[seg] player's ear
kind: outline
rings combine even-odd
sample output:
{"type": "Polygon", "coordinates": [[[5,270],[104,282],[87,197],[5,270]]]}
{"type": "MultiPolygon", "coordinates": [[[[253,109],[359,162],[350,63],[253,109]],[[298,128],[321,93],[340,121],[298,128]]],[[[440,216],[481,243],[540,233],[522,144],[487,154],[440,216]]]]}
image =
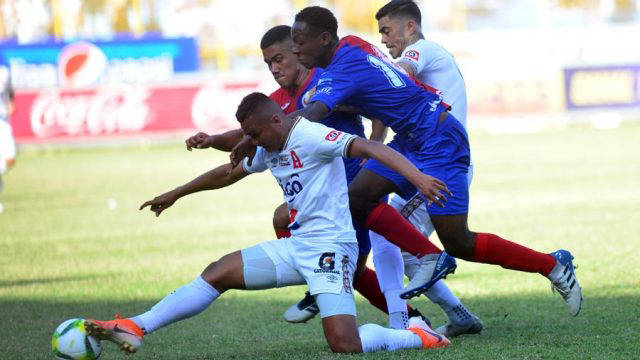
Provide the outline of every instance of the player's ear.
{"type": "Polygon", "coordinates": [[[330,43],[331,45],[332,37],[329,32],[322,32],[320,35],[319,39],[322,46],[328,46],[330,43]]]}

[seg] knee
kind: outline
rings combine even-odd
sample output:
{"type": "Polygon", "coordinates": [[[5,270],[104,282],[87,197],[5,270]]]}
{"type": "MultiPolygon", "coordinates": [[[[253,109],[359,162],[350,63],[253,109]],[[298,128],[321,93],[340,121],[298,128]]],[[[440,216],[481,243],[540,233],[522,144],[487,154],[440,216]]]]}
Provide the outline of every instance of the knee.
{"type": "Polygon", "coordinates": [[[214,284],[219,280],[219,276],[216,272],[218,261],[213,261],[215,262],[212,262],[205,268],[201,274],[201,276],[205,281],[213,286],[215,286],[214,284]]]}
{"type": "Polygon", "coordinates": [[[472,260],[475,248],[475,245],[470,232],[467,231],[465,234],[447,235],[440,237],[444,246],[446,252],[450,255],[454,257],[466,260],[472,260]]]}
{"type": "Polygon", "coordinates": [[[274,229],[287,229],[289,224],[289,217],[287,205],[283,204],[275,209],[273,216],[273,225],[274,229]]]}
{"type": "Polygon", "coordinates": [[[362,352],[361,344],[360,343],[359,338],[357,338],[346,336],[341,336],[338,334],[334,334],[327,338],[327,340],[330,348],[332,352],[339,353],[357,353],[362,352]]]}

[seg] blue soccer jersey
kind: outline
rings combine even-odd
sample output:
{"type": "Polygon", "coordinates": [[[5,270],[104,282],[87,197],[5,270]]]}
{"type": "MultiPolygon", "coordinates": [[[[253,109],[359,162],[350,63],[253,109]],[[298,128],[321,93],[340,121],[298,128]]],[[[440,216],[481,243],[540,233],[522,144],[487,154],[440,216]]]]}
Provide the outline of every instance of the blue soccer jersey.
{"type": "MultiPolygon", "coordinates": [[[[354,106],[362,110],[367,116],[379,119],[397,134],[389,145],[404,155],[422,171],[445,182],[451,191],[455,194],[455,198],[449,199],[444,209],[433,206],[428,207],[430,214],[441,215],[463,214],[468,212],[468,186],[466,178],[470,160],[470,152],[466,130],[454,119],[447,119],[440,123],[440,114],[448,109],[448,105],[442,102],[442,95],[436,90],[429,87],[410,77],[400,68],[391,62],[381,51],[371,44],[355,36],[347,36],[338,43],[332,60],[318,80],[315,93],[310,102],[320,101],[332,109],[339,104],[354,106]]],[[[365,163],[365,168],[392,181],[398,187],[400,195],[406,198],[413,195],[416,191],[415,187],[399,174],[374,159],[365,163]]]]}
{"type": "Polygon", "coordinates": [[[331,63],[320,76],[312,101],[321,101],[331,109],[340,104],[351,105],[361,109],[367,116],[379,119],[397,134],[413,132],[416,136],[427,135],[435,129],[437,117],[431,115],[446,110],[447,105],[442,103],[442,96],[437,91],[419,83],[390,61],[381,51],[371,44],[355,36],[347,36],[340,41],[331,63]]]}

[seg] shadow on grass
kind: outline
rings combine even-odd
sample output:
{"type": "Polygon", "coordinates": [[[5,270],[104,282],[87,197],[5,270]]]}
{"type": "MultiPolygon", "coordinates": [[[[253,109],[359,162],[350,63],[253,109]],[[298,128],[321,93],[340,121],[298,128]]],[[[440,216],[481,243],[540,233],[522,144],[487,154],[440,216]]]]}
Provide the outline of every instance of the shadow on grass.
{"type": "MultiPolygon", "coordinates": [[[[515,359],[559,359],[612,358],[628,359],[640,357],[638,313],[638,296],[591,297],[586,300],[581,315],[573,319],[568,315],[559,297],[535,293],[526,295],[493,297],[474,297],[466,300],[466,305],[482,318],[485,328],[482,334],[455,338],[450,349],[427,352],[429,358],[463,359],[470,358],[515,359]]],[[[290,297],[280,297],[277,290],[261,296],[254,292],[247,296],[238,292],[223,296],[199,316],[173,325],[148,336],[143,347],[135,357],[142,359],[281,359],[285,358],[298,359],[334,358],[325,343],[319,319],[314,319],[305,324],[287,324],[280,316],[291,303],[290,297]]],[[[111,318],[116,310],[126,316],[140,313],[152,306],[154,302],[74,302],[62,303],[27,300],[20,301],[0,299],[0,311],[3,325],[0,329],[0,338],[3,344],[3,359],[51,359],[50,337],[55,327],[65,319],[77,317],[111,318]]],[[[386,324],[386,316],[358,298],[359,324],[370,322],[386,324]]],[[[427,355],[423,351],[409,350],[388,354],[368,354],[367,358],[423,358],[427,355]]],[[[442,313],[423,299],[414,303],[432,317],[436,325],[445,320],[442,313]]],[[[112,344],[104,344],[102,359],[125,359],[112,344]]]]}
{"type": "Polygon", "coordinates": [[[88,280],[93,280],[100,277],[106,277],[110,275],[104,274],[91,274],[89,275],[63,276],[61,277],[49,277],[32,279],[28,279],[8,281],[4,281],[0,280],[0,288],[4,288],[20,286],[37,285],[49,284],[53,283],[68,282],[88,280]]]}

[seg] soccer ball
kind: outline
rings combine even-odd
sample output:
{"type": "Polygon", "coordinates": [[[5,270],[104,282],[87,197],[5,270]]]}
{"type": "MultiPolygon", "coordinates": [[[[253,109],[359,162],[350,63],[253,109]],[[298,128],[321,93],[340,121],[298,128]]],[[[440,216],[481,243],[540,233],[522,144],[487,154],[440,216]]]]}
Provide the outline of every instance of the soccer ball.
{"type": "Polygon", "coordinates": [[[87,335],[84,325],[84,319],[74,318],[65,321],[56,328],[52,338],[52,349],[54,354],[57,359],[74,359],[91,360],[96,359],[100,356],[101,350],[100,342],[91,336],[87,335]]]}

